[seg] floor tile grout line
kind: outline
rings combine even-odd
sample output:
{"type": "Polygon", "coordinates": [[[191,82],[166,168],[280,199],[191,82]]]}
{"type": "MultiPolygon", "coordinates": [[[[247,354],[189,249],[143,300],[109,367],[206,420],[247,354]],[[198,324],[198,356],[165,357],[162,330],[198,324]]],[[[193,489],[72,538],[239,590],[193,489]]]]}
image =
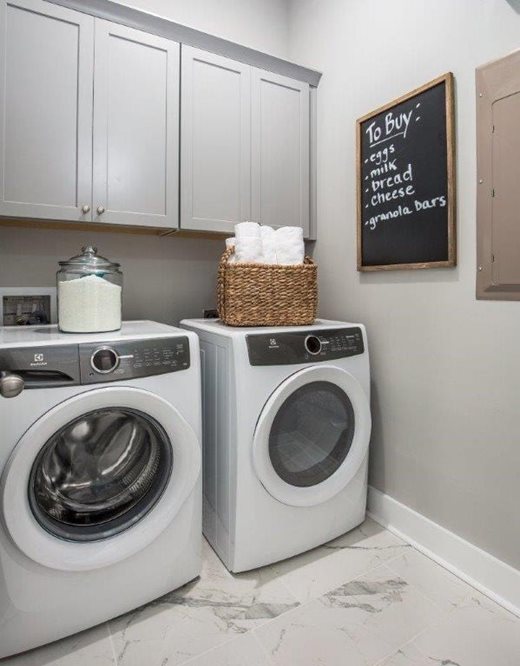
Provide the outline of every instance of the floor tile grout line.
{"type": "MultiPolygon", "coordinates": [[[[419,596],[435,607],[438,610],[444,614],[449,614],[457,608],[459,604],[452,605],[450,608],[445,608],[437,601],[429,597],[419,586],[412,582],[409,582],[404,576],[397,572],[392,569],[389,564],[385,563],[386,568],[393,574],[404,580],[409,587],[413,588],[416,593],[419,596]]],[[[469,597],[464,597],[462,603],[469,597]]],[[[431,623],[433,624],[428,626],[434,625],[436,623],[431,623]]]]}
{"type": "Polygon", "coordinates": [[[285,591],[289,594],[292,599],[300,605],[303,603],[300,600],[293,592],[287,584],[282,575],[281,577],[276,579],[283,587],[285,591]]]}
{"type": "MultiPolygon", "coordinates": [[[[426,595],[416,584],[408,582],[402,575],[395,571],[389,566],[389,562],[384,564],[388,564],[387,568],[394,574],[398,576],[407,582],[407,584],[414,588],[415,592],[424,599],[436,607],[441,613],[437,619],[429,624],[408,640],[395,649],[392,653],[387,655],[377,662],[372,666],[382,666],[386,660],[396,654],[406,646],[414,642],[423,634],[439,625],[444,618],[457,610],[468,598],[468,596],[464,597],[460,604],[453,605],[449,608],[444,608],[437,602],[426,595]]],[[[444,568],[436,562],[432,560],[433,564],[444,570],[444,568]]],[[[473,589],[464,581],[460,581],[471,589],[473,589]]]]}
{"type": "Polygon", "coordinates": [[[202,657],[207,654],[217,650],[235,641],[240,639],[240,637],[247,635],[248,631],[235,635],[227,640],[225,640],[221,643],[213,646],[202,652],[197,654],[190,657],[184,661],[178,662],[178,666],[188,666],[190,662],[192,663],[196,660],[202,657]]]}
{"type": "Polygon", "coordinates": [[[117,666],[118,662],[118,658],[115,647],[115,643],[113,639],[112,633],[110,628],[109,621],[106,621],[104,624],[107,632],[111,648],[113,659],[114,666],[117,666]]]}
{"type": "MultiPolygon", "coordinates": [[[[413,643],[423,634],[430,630],[436,623],[432,623],[427,626],[420,631],[407,641],[406,641],[395,649],[393,652],[387,655],[380,660],[374,663],[373,666],[382,666],[386,660],[393,656],[407,646],[413,643]]],[[[452,611],[445,611],[445,614],[448,614],[452,611]]]]}
{"type": "Polygon", "coordinates": [[[267,648],[260,639],[253,631],[251,634],[253,638],[262,651],[262,652],[266,657],[270,665],[273,666],[275,665],[275,663],[270,652],[269,652],[267,648]]]}
{"type": "Polygon", "coordinates": [[[256,635],[253,634],[254,629],[250,629],[245,632],[236,635],[231,638],[200,653],[189,658],[185,661],[178,662],[178,666],[189,666],[190,663],[193,663],[197,660],[210,653],[217,651],[223,647],[239,640],[243,637],[249,634],[254,641],[261,649],[263,654],[267,657],[269,664],[273,665],[274,663],[266,649],[256,635]]]}

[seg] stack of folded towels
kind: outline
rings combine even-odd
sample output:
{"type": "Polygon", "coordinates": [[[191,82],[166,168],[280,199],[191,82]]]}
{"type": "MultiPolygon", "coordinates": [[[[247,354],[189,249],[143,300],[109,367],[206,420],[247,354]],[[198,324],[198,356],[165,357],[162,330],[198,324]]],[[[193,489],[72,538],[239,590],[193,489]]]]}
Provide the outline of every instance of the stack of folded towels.
{"type": "Polygon", "coordinates": [[[226,248],[235,247],[235,252],[230,261],[240,263],[256,263],[290,265],[303,264],[305,251],[303,236],[303,231],[301,227],[282,227],[275,230],[268,226],[260,225],[254,222],[243,222],[235,225],[235,237],[226,239],[226,248]]]}

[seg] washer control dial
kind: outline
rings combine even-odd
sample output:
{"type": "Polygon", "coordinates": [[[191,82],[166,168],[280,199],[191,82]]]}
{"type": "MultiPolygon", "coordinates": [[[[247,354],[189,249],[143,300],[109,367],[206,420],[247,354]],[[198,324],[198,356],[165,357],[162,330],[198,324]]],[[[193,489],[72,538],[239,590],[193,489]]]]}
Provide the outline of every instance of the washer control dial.
{"type": "Polygon", "coordinates": [[[322,350],[322,342],[318,336],[312,335],[308,335],[305,340],[305,347],[308,353],[312,355],[318,355],[322,350]]]}
{"type": "Polygon", "coordinates": [[[92,354],[90,361],[94,371],[100,374],[108,374],[116,370],[120,362],[120,357],[116,351],[109,347],[101,347],[92,354]]]}

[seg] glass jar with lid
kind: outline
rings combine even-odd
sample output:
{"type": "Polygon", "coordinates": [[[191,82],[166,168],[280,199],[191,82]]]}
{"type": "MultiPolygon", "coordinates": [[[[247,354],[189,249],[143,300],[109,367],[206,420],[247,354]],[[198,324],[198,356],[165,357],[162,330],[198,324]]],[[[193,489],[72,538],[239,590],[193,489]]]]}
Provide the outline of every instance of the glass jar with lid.
{"type": "Polygon", "coordinates": [[[58,324],[61,331],[71,333],[91,333],[115,331],[121,329],[123,275],[120,269],[120,264],[112,262],[98,254],[96,247],[88,246],[82,248],[82,253],[65,261],[59,262],[60,268],[57,274],[58,310],[58,324]]]}

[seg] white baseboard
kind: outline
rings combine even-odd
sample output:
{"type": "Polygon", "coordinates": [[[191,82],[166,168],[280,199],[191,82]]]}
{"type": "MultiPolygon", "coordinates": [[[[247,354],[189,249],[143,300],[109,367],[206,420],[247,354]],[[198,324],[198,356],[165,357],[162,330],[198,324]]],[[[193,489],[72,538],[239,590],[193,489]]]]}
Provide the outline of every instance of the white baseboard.
{"type": "Polygon", "coordinates": [[[500,560],[403,504],[372,487],[369,487],[368,504],[368,513],[373,519],[457,576],[511,612],[520,617],[520,571],[500,560]]]}

